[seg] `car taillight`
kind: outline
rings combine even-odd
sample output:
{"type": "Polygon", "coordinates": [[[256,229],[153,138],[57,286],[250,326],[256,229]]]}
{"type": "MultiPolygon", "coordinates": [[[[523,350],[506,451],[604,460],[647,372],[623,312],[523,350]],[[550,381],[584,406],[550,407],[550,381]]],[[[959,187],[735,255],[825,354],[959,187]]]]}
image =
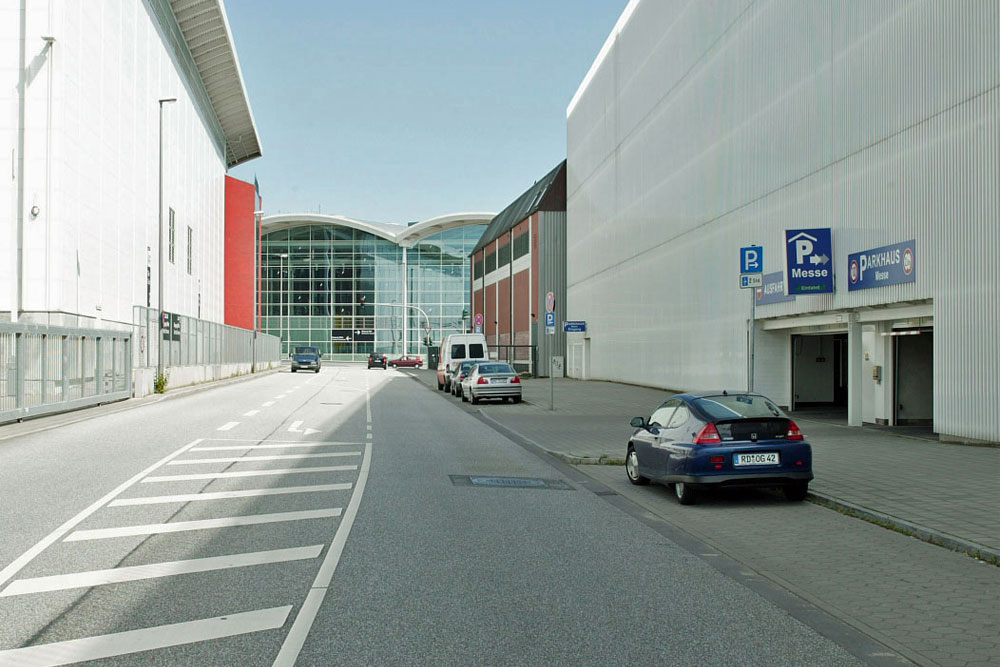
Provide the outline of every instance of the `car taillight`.
{"type": "Polygon", "coordinates": [[[788,429],[786,435],[786,440],[803,440],[804,437],[796,423],[795,423],[791,418],[788,422],[788,429]]]}
{"type": "Polygon", "coordinates": [[[510,381],[510,383],[520,383],[519,376],[514,376],[510,381]]]}
{"type": "Polygon", "coordinates": [[[479,377],[477,381],[477,384],[488,384],[488,379],[484,377],[479,377]]]}
{"type": "Polygon", "coordinates": [[[716,444],[721,442],[721,437],[713,422],[709,422],[696,434],[694,441],[695,444],[716,444]]]}

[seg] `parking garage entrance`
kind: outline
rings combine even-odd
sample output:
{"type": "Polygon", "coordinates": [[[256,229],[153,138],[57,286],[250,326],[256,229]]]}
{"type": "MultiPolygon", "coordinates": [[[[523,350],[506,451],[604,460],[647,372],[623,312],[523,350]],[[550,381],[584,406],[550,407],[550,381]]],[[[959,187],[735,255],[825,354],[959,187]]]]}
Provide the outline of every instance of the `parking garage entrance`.
{"type": "Polygon", "coordinates": [[[931,426],[933,422],[933,330],[929,328],[898,330],[892,331],[894,379],[894,423],[901,426],[931,426]]]}
{"type": "Polygon", "coordinates": [[[805,410],[827,418],[847,420],[848,396],[848,333],[831,333],[833,334],[795,335],[791,336],[792,386],[791,409],[798,411],[805,410]]]}

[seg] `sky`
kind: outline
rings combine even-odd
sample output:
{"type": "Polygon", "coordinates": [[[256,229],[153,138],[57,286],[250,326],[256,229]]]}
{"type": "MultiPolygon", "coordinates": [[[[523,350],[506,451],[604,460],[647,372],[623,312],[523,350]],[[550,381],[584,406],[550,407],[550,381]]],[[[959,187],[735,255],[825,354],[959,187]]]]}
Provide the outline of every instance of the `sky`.
{"type": "Polygon", "coordinates": [[[230,169],[229,175],[249,182],[258,179],[265,214],[319,212],[370,221],[408,223],[455,212],[499,212],[566,157],[566,108],[626,5],[628,0],[298,0],[227,0],[226,9],[264,156],[230,169]]]}

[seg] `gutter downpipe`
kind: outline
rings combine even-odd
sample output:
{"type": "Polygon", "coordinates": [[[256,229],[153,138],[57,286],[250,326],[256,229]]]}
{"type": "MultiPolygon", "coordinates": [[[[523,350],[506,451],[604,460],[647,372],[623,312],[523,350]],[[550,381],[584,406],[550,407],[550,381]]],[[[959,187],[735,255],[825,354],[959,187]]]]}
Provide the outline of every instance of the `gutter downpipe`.
{"type": "Polygon", "coordinates": [[[16,160],[14,177],[17,183],[16,202],[17,209],[16,222],[16,265],[15,290],[10,317],[12,324],[19,321],[23,306],[23,250],[24,228],[24,205],[25,201],[24,182],[25,169],[24,160],[26,125],[26,102],[27,82],[26,59],[26,0],[21,0],[19,11],[19,64],[18,99],[18,129],[16,151],[16,160]]]}

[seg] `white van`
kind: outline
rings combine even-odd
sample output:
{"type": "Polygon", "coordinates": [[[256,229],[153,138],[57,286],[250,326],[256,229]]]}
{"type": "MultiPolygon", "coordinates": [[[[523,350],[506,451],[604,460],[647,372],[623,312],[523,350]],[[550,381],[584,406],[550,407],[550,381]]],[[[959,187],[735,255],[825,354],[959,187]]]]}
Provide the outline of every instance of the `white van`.
{"type": "Polygon", "coordinates": [[[470,359],[488,359],[488,348],[485,335],[473,333],[469,334],[451,334],[445,337],[441,344],[439,360],[437,368],[437,385],[439,390],[446,390],[446,381],[448,381],[448,375],[454,361],[460,361],[470,359]]]}

